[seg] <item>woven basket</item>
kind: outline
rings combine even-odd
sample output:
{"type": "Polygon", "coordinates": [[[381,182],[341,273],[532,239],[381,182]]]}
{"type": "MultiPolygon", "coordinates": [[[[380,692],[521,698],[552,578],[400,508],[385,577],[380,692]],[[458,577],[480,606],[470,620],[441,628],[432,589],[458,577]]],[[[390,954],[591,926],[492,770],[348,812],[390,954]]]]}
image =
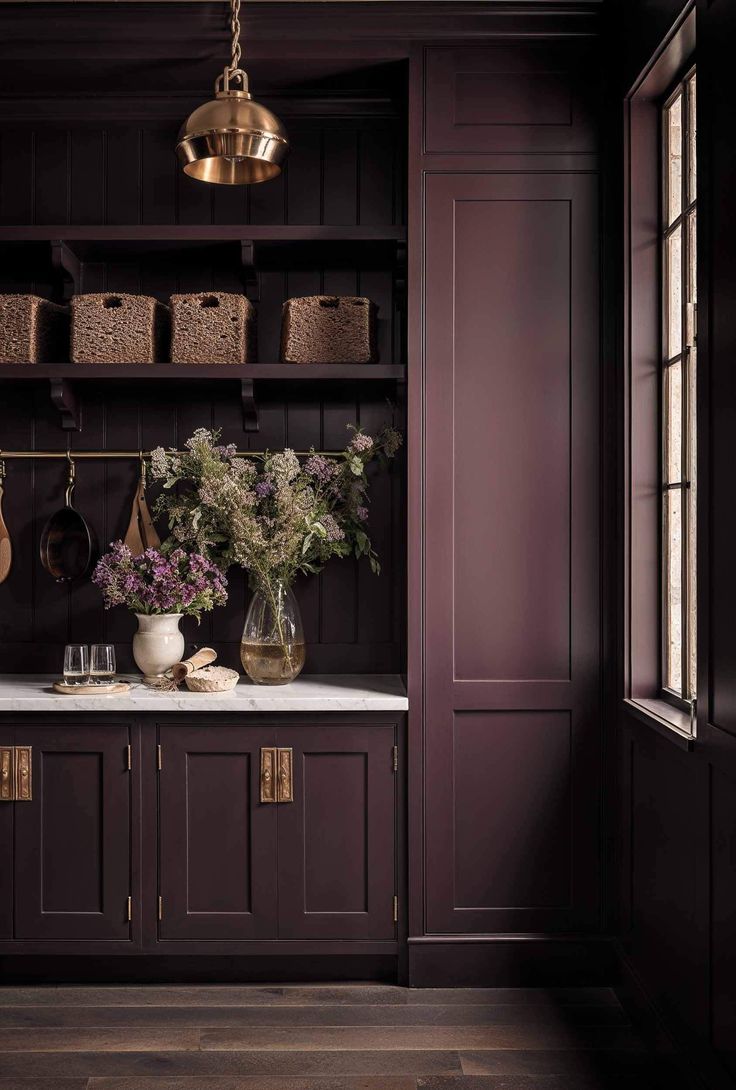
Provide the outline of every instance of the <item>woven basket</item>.
{"type": "Polygon", "coordinates": [[[0,295],[0,362],[26,364],[62,361],[68,356],[69,323],[69,311],[67,307],[57,305],[37,296],[29,294],[0,295]]]}
{"type": "Polygon", "coordinates": [[[169,327],[169,309],[154,298],[129,294],[99,293],[76,296],[72,299],[71,359],[73,363],[90,364],[138,363],[147,364],[158,362],[165,358],[169,327]]]}
{"type": "Polygon", "coordinates": [[[359,297],[314,296],[289,299],[282,308],[281,357],[284,363],[374,363],[378,357],[376,341],[376,306],[370,299],[359,297]]]}
{"type": "Polygon", "coordinates": [[[191,692],[221,692],[234,689],[238,685],[239,675],[236,671],[220,666],[208,666],[193,672],[185,678],[186,685],[191,692]]]}
{"type": "Polygon", "coordinates": [[[211,292],[194,294],[176,295],[171,296],[172,325],[171,362],[185,364],[192,363],[242,364],[256,361],[256,320],[254,306],[245,296],[231,293],[211,292]]]}

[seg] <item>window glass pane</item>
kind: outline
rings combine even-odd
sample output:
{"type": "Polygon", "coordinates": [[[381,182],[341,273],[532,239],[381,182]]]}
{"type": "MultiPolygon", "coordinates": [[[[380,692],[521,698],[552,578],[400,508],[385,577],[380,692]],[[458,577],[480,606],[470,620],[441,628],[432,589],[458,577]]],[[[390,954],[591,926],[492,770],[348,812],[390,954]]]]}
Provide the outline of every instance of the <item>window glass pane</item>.
{"type": "Polygon", "coordinates": [[[667,176],[667,222],[671,223],[681,212],[682,174],[682,94],[680,93],[667,110],[667,136],[666,143],[668,163],[667,176]]]}
{"type": "Polygon", "coordinates": [[[681,224],[672,233],[668,238],[666,244],[666,293],[665,300],[667,312],[667,358],[671,358],[679,353],[682,348],[682,283],[681,224]]]}
{"type": "Polygon", "coordinates": [[[697,579],[696,553],[697,547],[697,449],[696,385],[697,363],[696,351],[693,347],[688,356],[688,455],[690,488],[688,492],[688,534],[687,549],[688,585],[688,685],[685,695],[692,698],[697,692],[696,666],[697,662],[697,605],[696,601],[697,579]]]}
{"type": "Polygon", "coordinates": [[[665,659],[666,667],[665,686],[679,694],[682,690],[682,494],[679,488],[665,492],[664,499],[665,585],[664,587],[665,643],[665,659]]]}
{"type": "Polygon", "coordinates": [[[665,483],[679,482],[682,478],[681,444],[682,436],[682,362],[678,361],[667,368],[665,374],[665,396],[664,447],[665,483]]]}
{"type": "Polygon", "coordinates": [[[688,201],[692,203],[696,198],[697,165],[696,160],[696,78],[694,74],[688,84],[688,201]]]}

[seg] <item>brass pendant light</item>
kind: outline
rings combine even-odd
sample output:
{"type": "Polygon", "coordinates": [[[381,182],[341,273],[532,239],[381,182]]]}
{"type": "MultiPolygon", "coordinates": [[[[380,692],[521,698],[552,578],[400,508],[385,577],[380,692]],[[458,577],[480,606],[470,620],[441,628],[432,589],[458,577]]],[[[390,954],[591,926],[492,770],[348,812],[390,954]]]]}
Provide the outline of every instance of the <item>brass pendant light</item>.
{"type": "Polygon", "coordinates": [[[269,180],[278,175],[289,148],[288,136],[282,124],[274,114],[251,98],[247,73],[239,68],[241,55],[239,14],[241,0],[231,0],[232,60],[215,82],[215,98],[199,107],[190,115],[180,130],[176,151],[185,173],[189,176],[208,183],[236,185],[251,184],[269,180]],[[240,90],[232,89],[230,84],[240,82],[240,90]]]}

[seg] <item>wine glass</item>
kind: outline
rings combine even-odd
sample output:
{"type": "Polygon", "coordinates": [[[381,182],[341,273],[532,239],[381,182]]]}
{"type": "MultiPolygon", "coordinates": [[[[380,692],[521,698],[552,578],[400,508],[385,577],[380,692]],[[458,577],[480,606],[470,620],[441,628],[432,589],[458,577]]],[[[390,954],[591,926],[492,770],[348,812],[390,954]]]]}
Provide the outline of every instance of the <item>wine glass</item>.
{"type": "Polygon", "coordinates": [[[108,684],[113,682],[116,669],[115,652],[114,646],[109,644],[94,644],[91,648],[90,671],[90,679],[93,684],[108,684]]]}
{"type": "Polygon", "coordinates": [[[85,684],[89,681],[89,649],[87,645],[71,644],[65,646],[63,675],[64,683],[71,686],[85,684]]]}

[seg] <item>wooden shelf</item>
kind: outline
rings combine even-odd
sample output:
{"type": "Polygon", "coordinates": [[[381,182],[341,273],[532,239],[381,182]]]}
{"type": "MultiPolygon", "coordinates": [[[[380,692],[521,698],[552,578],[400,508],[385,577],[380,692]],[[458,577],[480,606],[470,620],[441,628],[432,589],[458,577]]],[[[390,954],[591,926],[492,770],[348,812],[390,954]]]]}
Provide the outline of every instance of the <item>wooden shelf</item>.
{"type": "Polygon", "coordinates": [[[76,388],[82,382],[166,382],[172,379],[193,382],[231,382],[239,384],[243,413],[243,424],[245,432],[257,432],[259,428],[255,389],[255,383],[281,383],[300,386],[317,381],[326,383],[367,382],[402,383],[407,374],[403,366],[374,364],[247,364],[243,365],[158,363],[154,364],[77,364],[65,363],[21,364],[0,363],[0,383],[29,382],[48,382],[51,400],[60,413],[62,429],[82,431],[82,414],[76,388]]]}
{"type": "Polygon", "coordinates": [[[72,242],[147,242],[164,241],[181,243],[231,241],[250,239],[257,242],[406,242],[407,232],[405,227],[393,225],[268,225],[248,224],[222,225],[147,225],[29,225],[0,227],[0,242],[38,242],[60,240],[72,242]]]}

